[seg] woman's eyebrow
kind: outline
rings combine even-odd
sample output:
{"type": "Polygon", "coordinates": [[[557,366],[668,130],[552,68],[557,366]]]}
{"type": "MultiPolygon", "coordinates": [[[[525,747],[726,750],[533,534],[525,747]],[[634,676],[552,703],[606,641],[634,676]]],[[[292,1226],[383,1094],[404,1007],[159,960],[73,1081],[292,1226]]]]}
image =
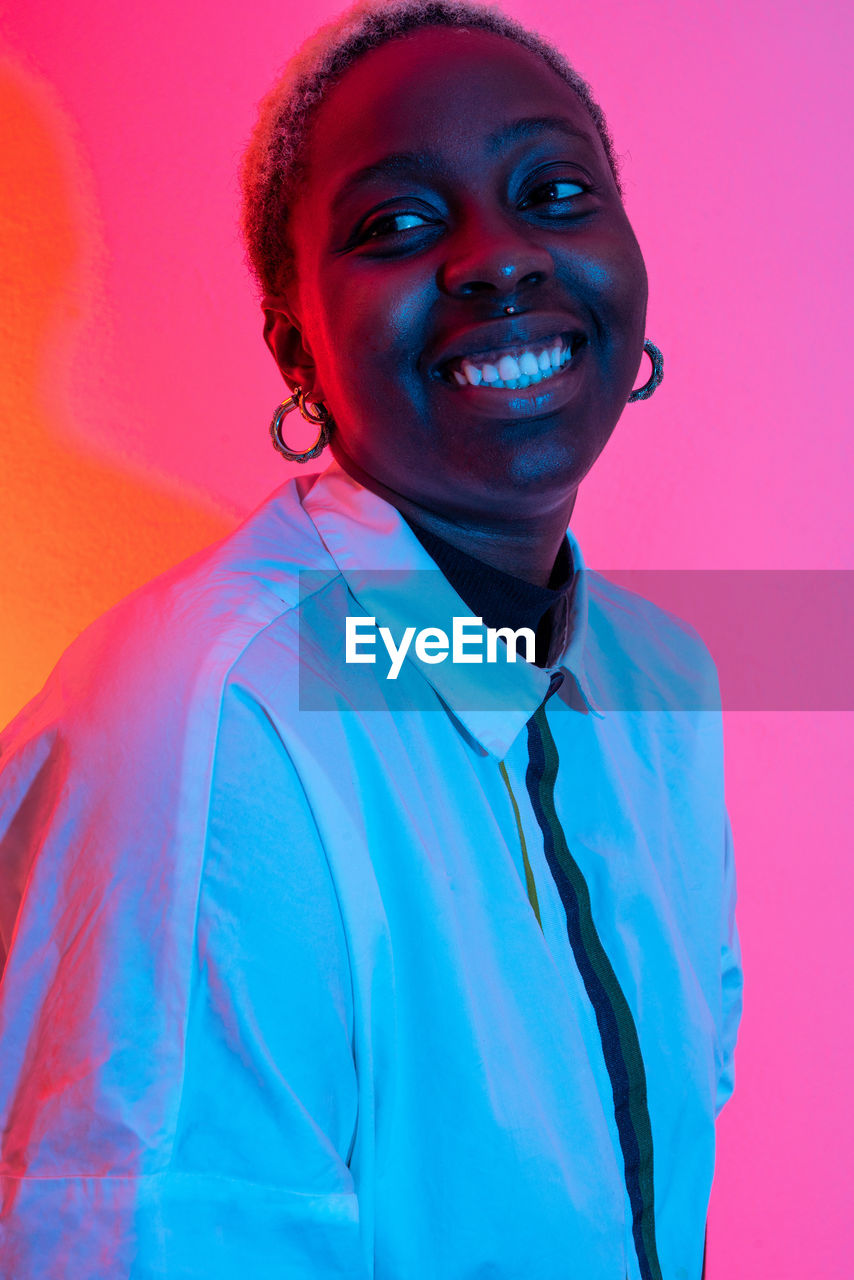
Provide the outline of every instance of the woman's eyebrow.
{"type": "Polygon", "coordinates": [[[337,210],[354,190],[375,178],[392,175],[409,175],[414,172],[423,173],[436,168],[437,158],[429,153],[413,151],[391,153],[374,163],[362,167],[350,174],[341,185],[333,198],[332,205],[333,212],[337,210]]]}
{"type": "MultiPolygon", "coordinates": [[[[332,201],[332,211],[336,212],[354,190],[376,178],[387,176],[419,174],[436,170],[440,162],[438,157],[431,152],[421,151],[402,151],[390,154],[371,164],[361,167],[348,176],[339,188],[332,201]]],[[[500,128],[488,136],[486,143],[487,151],[494,154],[510,143],[548,132],[557,132],[565,136],[594,145],[594,140],[591,134],[572,125],[567,118],[559,116],[524,117],[503,124],[500,128]]]]}
{"type": "Polygon", "coordinates": [[[567,118],[559,115],[549,116],[523,117],[506,123],[490,135],[487,141],[488,151],[495,153],[509,143],[521,140],[545,132],[558,132],[566,136],[594,144],[594,139],[592,134],[571,124],[567,118]]]}

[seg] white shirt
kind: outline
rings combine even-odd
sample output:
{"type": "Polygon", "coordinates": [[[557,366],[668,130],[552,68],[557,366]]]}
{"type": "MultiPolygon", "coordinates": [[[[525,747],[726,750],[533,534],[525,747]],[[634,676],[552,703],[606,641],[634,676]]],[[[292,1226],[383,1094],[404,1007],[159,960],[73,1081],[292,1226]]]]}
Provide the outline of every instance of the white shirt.
{"type": "Polygon", "coordinates": [[[0,738],[0,942],[9,955],[0,991],[0,1109],[3,1131],[0,1273],[19,1280],[303,1278],[418,1280],[699,1279],[714,1158],[714,1118],[731,1091],[741,982],[716,670],[693,629],[585,568],[574,535],[567,533],[577,577],[568,647],[554,667],[420,661],[411,651],[393,682],[379,641],[375,665],[345,663],[345,617],[372,617],[398,640],[406,627],[450,627],[469,612],[396,510],[332,464],[324,474],[286,483],[234,534],[133,595],[87,630],[65,655],[45,688],[0,738]]]}

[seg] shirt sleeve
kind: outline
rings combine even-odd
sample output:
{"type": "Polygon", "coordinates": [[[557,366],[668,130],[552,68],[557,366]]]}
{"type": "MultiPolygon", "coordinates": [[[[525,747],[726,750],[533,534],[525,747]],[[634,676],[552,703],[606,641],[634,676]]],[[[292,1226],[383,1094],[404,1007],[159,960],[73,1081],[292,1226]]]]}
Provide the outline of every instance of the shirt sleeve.
{"type": "Polygon", "coordinates": [[[725,822],[724,855],[724,883],[722,919],[721,962],[721,1063],[719,1071],[716,1104],[717,1116],[734,1090],[734,1054],[742,1010],[743,976],[740,943],[735,915],[736,903],[736,881],[731,824],[727,815],[725,822]]]}
{"type": "Polygon", "coordinates": [[[68,751],[47,751],[26,787],[17,772],[15,811],[0,824],[4,857],[23,884],[0,993],[0,1113],[4,1152],[0,1172],[0,1274],[20,1280],[149,1280],[216,1280],[369,1276],[361,1244],[358,1200],[348,1162],[356,1131],[358,1091],[352,1047],[352,994],[346,941],[336,896],[308,801],[281,740],[252,691],[232,684],[224,696],[211,764],[209,799],[200,828],[185,811],[164,826],[145,819],[158,800],[145,789],[129,794],[117,760],[115,786],[105,785],[90,803],[80,797],[68,751]]]}

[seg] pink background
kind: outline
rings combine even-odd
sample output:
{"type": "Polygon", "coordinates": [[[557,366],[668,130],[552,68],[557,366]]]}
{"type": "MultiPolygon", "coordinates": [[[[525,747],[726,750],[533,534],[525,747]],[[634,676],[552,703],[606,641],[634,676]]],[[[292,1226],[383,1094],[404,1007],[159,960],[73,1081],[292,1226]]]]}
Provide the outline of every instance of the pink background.
{"type": "MultiPolygon", "coordinates": [[[[3,480],[0,717],[4,722],[38,688],[61,650],[86,622],[138,583],[226,530],[288,474],[269,446],[266,427],[282,386],[265,346],[236,231],[236,165],[259,97],[294,45],[333,10],[325,4],[151,0],[20,0],[3,14],[0,69],[0,336],[5,354],[0,380],[3,480]]],[[[603,568],[851,568],[851,302],[850,5],[728,0],[702,5],[663,0],[601,0],[595,5],[515,1],[510,10],[557,41],[591,83],[607,112],[623,164],[628,207],[646,257],[652,287],[648,331],[665,353],[665,383],[652,401],[630,406],[580,499],[572,522],[591,565],[603,568]]],[[[851,807],[852,715],[843,713],[730,712],[727,716],[728,794],[737,846],[747,1007],[737,1057],[737,1091],[722,1117],[709,1246],[710,1280],[849,1280],[854,1273],[852,1127],[851,807]]]]}

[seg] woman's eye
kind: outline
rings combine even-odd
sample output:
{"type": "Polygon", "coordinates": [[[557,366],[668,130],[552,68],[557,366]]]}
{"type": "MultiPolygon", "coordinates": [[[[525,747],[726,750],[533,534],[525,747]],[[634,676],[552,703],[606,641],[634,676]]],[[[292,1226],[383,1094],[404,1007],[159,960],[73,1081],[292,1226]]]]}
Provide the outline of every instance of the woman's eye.
{"type": "Polygon", "coordinates": [[[578,196],[583,194],[587,189],[579,183],[568,179],[554,179],[536,186],[521,202],[522,209],[532,205],[543,204],[569,203],[578,196]]]}
{"type": "Polygon", "coordinates": [[[365,224],[359,236],[360,241],[372,240],[425,226],[431,225],[431,220],[424,215],[414,212],[396,212],[382,215],[365,224]]]}

